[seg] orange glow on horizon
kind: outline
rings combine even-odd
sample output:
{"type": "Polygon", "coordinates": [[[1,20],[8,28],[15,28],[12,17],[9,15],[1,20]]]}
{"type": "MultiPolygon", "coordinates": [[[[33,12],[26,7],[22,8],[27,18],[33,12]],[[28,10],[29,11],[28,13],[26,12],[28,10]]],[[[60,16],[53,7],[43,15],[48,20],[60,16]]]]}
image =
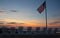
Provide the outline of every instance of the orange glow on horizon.
{"type": "MultiPolygon", "coordinates": [[[[30,26],[33,27],[45,27],[45,25],[44,21],[40,20],[42,21],[36,20],[21,20],[9,19],[4,19],[4,23],[2,24],[0,24],[0,26],[3,25],[3,26],[12,27],[17,27],[21,26],[26,27],[30,26]],[[11,22],[15,22],[15,24],[11,24],[11,22]]],[[[48,27],[55,27],[60,27],[59,25],[60,25],[60,23],[58,24],[48,24],[48,27]],[[53,25],[54,25],[55,26],[53,26],[53,25]],[[56,25],[57,25],[58,26],[56,26],[56,25]]],[[[52,22],[54,21],[49,21],[49,23],[52,22]]]]}

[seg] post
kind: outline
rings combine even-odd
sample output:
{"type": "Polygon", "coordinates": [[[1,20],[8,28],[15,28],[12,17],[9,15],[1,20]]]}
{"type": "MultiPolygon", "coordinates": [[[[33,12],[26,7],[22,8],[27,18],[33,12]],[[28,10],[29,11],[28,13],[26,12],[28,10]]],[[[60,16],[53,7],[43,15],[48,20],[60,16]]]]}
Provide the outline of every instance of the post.
{"type": "MultiPolygon", "coordinates": [[[[48,29],[47,26],[48,28],[47,23],[47,12],[46,3],[45,4],[45,12],[46,24],[46,33],[48,33],[47,30],[48,29]]],[[[44,1],[46,2],[46,0],[44,1]]]]}

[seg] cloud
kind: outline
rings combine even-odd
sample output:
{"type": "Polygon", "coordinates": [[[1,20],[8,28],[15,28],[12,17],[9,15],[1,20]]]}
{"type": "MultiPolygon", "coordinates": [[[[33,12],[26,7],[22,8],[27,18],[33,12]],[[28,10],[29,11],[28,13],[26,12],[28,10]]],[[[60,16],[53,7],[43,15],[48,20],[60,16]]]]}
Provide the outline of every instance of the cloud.
{"type": "Polygon", "coordinates": [[[52,14],[50,18],[54,20],[60,20],[60,10],[56,10],[54,14],[52,14]]]}
{"type": "Polygon", "coordinates": [[[24,23],[18,23],[21,24],[26,24],[24,23]]]}
{"type": "Polygon", "coordinates": [[[18,24],[15,22],[10,22],[7,24],[18,24]]]}
{"type": "Polygon", "coordinates": [[[0,21],[0,24],[3,24],[4,22],[5,21],[0,21]]]}
{"type": "Polygon", "coordinates": [[[56,21],[51,23],[49,24],[51,25],[60,24],[60,21],[56,21]]]}
{"type": "Polygon", "coordinates": [[[17,12],[17,10],[9,10],[12,12],[17,12]]]}
{"type": "Polygon", "coordinates": [[[5,11],[0,10],[0,13],[3,13],[5,11]]]}
{"type": "Polygon", "coordinates": [[[60,28],[60,21],[56,21],[49,23],[49,25],[47,26],[55,28],[60,28]]]}

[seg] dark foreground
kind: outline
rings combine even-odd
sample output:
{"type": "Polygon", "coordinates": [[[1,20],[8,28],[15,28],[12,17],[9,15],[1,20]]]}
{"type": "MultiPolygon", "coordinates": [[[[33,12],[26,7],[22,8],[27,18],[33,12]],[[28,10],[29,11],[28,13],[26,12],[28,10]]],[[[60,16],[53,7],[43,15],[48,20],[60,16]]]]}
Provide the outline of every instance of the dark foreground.
{"type": "Polygon", "coordinates": [[[0,35],[0,38],[60,38],[60,34],[45,34],[39,35],[41,34],[37,35],[0,35]]]}

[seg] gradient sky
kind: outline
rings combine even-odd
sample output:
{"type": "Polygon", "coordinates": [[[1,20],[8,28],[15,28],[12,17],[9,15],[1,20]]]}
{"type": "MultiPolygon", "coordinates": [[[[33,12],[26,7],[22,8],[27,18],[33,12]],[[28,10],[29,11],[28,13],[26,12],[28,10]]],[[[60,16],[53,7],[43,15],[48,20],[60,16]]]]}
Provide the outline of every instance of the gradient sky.
{"type": "MultiPolygon", "coordinates": [[[[45,9],[40,15],[37,10],[37,8],[46,0],[0,0],[0,22],[4,21],[5,22],[14,22],[26,24],[25,23],[32,25],[31,26],[33,25],[38,26],[36,25],[41,26],[45,26],[45,9]]],[[[55,27],[53,26],[58,27],[60,27],[60,0],[47,0],[47,5],[46,3],[47,7],[48,19],[48,26],[51,27],[55,27]]]]}

